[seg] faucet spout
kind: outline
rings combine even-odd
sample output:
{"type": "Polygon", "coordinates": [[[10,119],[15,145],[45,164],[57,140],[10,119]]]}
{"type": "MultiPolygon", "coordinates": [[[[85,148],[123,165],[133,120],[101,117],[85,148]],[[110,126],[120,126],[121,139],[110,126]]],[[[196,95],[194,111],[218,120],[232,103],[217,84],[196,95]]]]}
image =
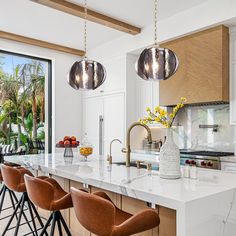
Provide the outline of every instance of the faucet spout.
{"type": "Polygon", "coordinates": [[[130,167],[130,162],[131,146],[131,131],[134,127],[139,126],[140,126],[146,129],[147,133],[147,138],[149,143],[152,143],[152,137],[150,128],[146,125],[138,122],[136,122],[132,124],[127,131],[126,144],[126,149],[122,149],[122,152],[126,153],[126,167],[130,167]]]}
{"type": "Polygon", "coordinates": [[[118,141],[116,142],[123,143],[118,139],[113,139],[110,143],[110,151],[107,157],[107,162],[108,160],[109,164],[112,164],[112,146],[113,142],[118,141]]]}

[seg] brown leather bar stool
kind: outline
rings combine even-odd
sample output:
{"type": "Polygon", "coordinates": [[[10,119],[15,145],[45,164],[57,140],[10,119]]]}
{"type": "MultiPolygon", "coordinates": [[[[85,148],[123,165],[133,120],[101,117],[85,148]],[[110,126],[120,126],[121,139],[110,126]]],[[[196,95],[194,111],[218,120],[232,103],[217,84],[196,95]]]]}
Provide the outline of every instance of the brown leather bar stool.
{"type": "MultiPolygon", "coordinates": [[[[0,183],[3,183],[3,185],[0,191],[0,216],[2,212],[12,208],[15,209],[15,206],[18,202],[18,200],[15,194],[12,190],[8,189],[6,185],[3,182],[3,177],[0,169],[0,183]],[[8,193],[10,198],[11,204],[12,205],[3,209],[3,207],[6,195],[7,191],[8,193]]],[[[6,165],[11,166],[15,166],[13,167],[21,166],[19,165],[14,163],[6,162],[6,165]]],[[[6,219],[7,218],[11,216],[11,214],[0,218],[0,220],[6,219]]]]}
{"type": "Polygon", "coordinates": [[[73,188],[71,188],[71,194],[76,216],[79,221],[86,229],[95,234],[101,236],[126,236],[135,234],[140,233],[158,226],[160,222],[158,214],[154,209],[145,209],[134,215],[128,213],[117,208],[111,200],[106,193],[100,191],[92,194],[73,188]]]}
{"type": "MultiPolygon", "coordinates": [[[[40,224],[41,228],[44,226],[40,217],[35,207],[30,200],[29,200],[24,181],[24,175],[27,174],[33,176],[31,172],[28,170],[22,167],[14,167],[5,165],[1,165],[1,173],[2,171],[3,180],[8,189],[9,189],[15,192],[22,193],[22,195],[13,213],[6,226],[2,235],[3,236],[5,235],[7,231],[12,229],[15,228],[14,236],[18,236],[19,227],[24,224],[28,225],[30,230],[31,230],[32,235],[38,235],[37,232],[39,229],[36,228],[36,225],[34,215],[35,215],[40,224]],[[24,211],[24,206],[25,208],[26,202],[29,210],[30,216],[30,222],[28,219],[24,211]],[[10,228],[11,225],[14,218],[15,216],[17,220],[17,223],[15,227],[10,228]],[[22,215],[27,223],[21,223],[22,215]],[[32,222],[33,226],[33,229],[30,223],[32,222]],[[19,209],[19,213],[18,215],[18,211],[19,209]]],[[[44,178],[48,178],[46,177],[41,177],[44,178]]]]}
{"type": "Polygon", "coordinates": [[[31,201],[37,206],[45,210],[52,211],[52,212],[41,233],[40,236],[44,235],[50,223],[51,223],[51,227],[50,236],[54,235],[55,228],[55,224],[57,223],[59,234],[61,236],[63,236],[61,222],[68,236],[72,236],[71,235],[70,231],[64,219],[59,210],[67,209],[73,207],[72,201],[70,193],[65,192],[55,180],[51,178],[44,179],[44,180],[33,177],[29,175],[25,175],[25,181],[28,194],[31,201]]]}

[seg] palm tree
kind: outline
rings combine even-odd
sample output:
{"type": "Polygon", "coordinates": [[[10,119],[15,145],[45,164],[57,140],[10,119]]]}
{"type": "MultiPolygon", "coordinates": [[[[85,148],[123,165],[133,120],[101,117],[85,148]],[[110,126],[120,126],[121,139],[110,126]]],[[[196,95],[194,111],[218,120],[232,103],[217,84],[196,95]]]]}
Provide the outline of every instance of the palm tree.
{"type": "Polygon", "coordinates": [[[22,87],[22,83],[19,74],[20,76],[20,72],[21,66],[19,65],[14,68],[14,71],[12,75],[8,75],[4,74],[5,75],[0,77],[1,98],[1,102],[3,107],[7,107],[9,119],[9,132],[11,132],[11,117],[14,112],[16,116],[16,123],[18,130],[18,146],[21,143],[20,138],[22,132],[21,127],[21,120],[19,116],[20,116],[21,112],[21,105],[24,101],[20,93],[22,87]]]}
{"type": "Polygon", "coordinates": [[[21,78],[22,76],[22,81],[25,81],[26,87],[25,92],[27,96],[30,101],[32,107],[33,123],[33,139],[37,139],[38,118],[38,105],[40,104],[41,119],[39,120],[44,121],[44,102],[45,104],[44,97],[44,84],[45,78],[43,66],[41,62],[33,60],[32,62],[24,65],[22,69],[22,71],[21,78]]]}

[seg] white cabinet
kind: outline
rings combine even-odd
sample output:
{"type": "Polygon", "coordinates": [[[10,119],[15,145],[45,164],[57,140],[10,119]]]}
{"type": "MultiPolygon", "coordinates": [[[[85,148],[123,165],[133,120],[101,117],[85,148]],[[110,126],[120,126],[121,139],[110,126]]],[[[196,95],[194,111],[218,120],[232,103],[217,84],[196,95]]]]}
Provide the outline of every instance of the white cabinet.
{"type": "MultiPolygon", "coordinates": [[[[107,155],[109,152],[109,144],[112,139],[117,138],[121,140],[124,146],[125,122],[125,97],[124,93],[114,93],[116,94],[93,97],[86,98],[84,101],[84,120],[83,124],[84,128],[83,132],[86,133],[88,138],[92,143],[94,147],[94,152],[97,156],[99,153],[99,149],[102,150],[102,155],[107,155]],[[102,127],[101,124],[101,116],[102,118],[102,127]],[[99,140],[100,142],[100,149],[99,146],[99,140]]],[[[121,144],[114,144],[113,154],[121,154],[121,144]]]]}
{"type": "Polygon", "coordinates": [[[103,87],[104,93],[105,93],[117,91],[124,91],[126,86],[126,56],[119,56],[107,61],[106,62],[105,60],[103,64],[106,69],[107,74],[107,78],[105,82],[104,83],[104,89],[103,87]]]}
{"type": "Polygon", "coordinates": [[[107,60],[102,60],[101,58],[100,63],[105,67],[106,71],[106,79],[104,83],[98,88],[96,90],[90,91],[86,91],[84,94],[85,97],[89,97],[98,96],[115,92],[124,92],[126,88],[126,55],[122,55],[122,56],[115,57],[111,59],[107,60]]]}
{"type": "Polygon", "coordinates": [[[117,138],[121,140],[122,142],[122,146],[118,143],[114,143],[113,146],[112,151],[113,155],[116,154],[121,154],[121,148],[125,146],[124,142],[125,138],[124,139],[125,131],[125,98],[124,93],[120,93],[111,95],[107,96],[104,96],[103,100],[104,116],[104,154],[108,154],[109,152],[109,145],[112,139],[117,138]]]}
{"type": "Polygon", "coordinates": [[[103,101],[101,97],[92,97],[84,100],[84,116],[83,129],[83,133],[87,133],[87,136],[90,142],[93,144],[94,148],[94,153],[99,154],[99,128],[100,116],[104,115],[103,114],[103,101]]]}
{"type": "Polygon", "coordinates": [[[236,125],[236,28],[232,28],[230,31],[230,122],[232,125],[236,125]]]}
{"type": "Polygon", "coordinates": [[[150,107],[153,111],[155,107],[159,105],[159,84],[158,82],[154,82],[146,81],[140,78],[137,78],[136,86],[137,92],[137,104],[136,102],[137,108],[137,119],[146,117],[147,115],[146,108],[149,107],[150,107]]]}

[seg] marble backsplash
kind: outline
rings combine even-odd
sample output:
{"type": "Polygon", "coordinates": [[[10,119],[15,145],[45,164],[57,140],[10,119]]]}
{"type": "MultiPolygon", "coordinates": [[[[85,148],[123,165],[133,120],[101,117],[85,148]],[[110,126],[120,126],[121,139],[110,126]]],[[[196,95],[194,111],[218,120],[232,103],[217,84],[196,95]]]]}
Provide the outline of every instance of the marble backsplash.
{"type": "Polygon", "coordinates": [[[234,152],[234,128],[230,125],[229,118],[229,105],[222,104],[224,105],[200,106],[192,106],[186,107],[182,110],[181,110],[176,118],[176,133],[174,136],[176,142],[180,148],[188,148],[199,150],[229,151],[234,152]],[[219,127],[217,132],[213,132],[213,128],[199,128],[199,125],[218,125],[219,127]]]}

